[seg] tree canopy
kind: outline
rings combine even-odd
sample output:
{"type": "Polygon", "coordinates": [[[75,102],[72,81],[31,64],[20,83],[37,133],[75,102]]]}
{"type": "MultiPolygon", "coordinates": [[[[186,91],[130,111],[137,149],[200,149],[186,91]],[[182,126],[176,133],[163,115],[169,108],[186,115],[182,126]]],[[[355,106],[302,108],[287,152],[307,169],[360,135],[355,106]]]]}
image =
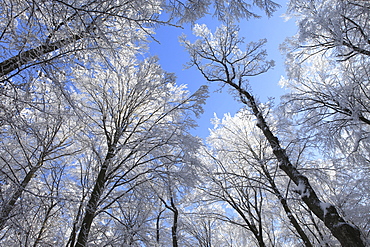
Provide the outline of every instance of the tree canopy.
{"type": "Polygon", "coordinates": [[[249,41],[239,35],[241,20],[260,17],[261,13],[270,17],[281,5],[269,0],[194,1],[180,0],[146,0],[132,1],[114,0],[5,0],[0,2],[0,242],[2,246],[205,246],[326,246],[362,247],[370,245],[369,112],[369,27],[370,3],[366,1],[310,1],[290,0],[286,16],[296,19],[299,33],[280,46],[286,57],[287,76],[278,82],[288,90],[275,107],[271,102],[261,102],[253,92],[252,78],[271,70],[275,64],[264,49],[267,39],[249,41]],[[179,40],[189,54],[188,68],[194,66],[207,82],[226,87],[240,104],[239,113],[212,119],[214,127],[205,141],[191,133],[210,93],[207,86],[201,85],[193,92],[176,82],[176,75],[163,70],[158,58],[147,54],[151,41],[156,42],[155,31],[159,26],[192,27],[195,39],[182,35],[179,40]],[[196,21],[210,15],[221,24],[215,31],[196,21]]]}

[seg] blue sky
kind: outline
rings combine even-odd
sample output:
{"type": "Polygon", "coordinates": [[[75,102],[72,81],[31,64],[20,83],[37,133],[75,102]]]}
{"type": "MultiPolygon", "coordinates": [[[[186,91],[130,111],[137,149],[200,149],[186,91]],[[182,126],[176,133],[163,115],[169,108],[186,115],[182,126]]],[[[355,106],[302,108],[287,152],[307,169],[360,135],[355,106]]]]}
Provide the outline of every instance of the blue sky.
{"type": "MultiPolygon", "coordinates": [[[[150,45],[150,53],[159,57],[160,63],[165,70],[176,74],[178,84],[187,84],[190,91],[193,92],[198,89],[200,85],[207,84],[210,89],[210,95],[204,107],[204,113],[198,121],[199,127],[192,132],[203,138],[208,136],[209,132],[208,129],[213,127],[210,121],[214,116],[215,112],[220,119],[226,113],[235,114],[242,106],[228,92],[227,86],[220,92],[214,92],[219,89],[218,84],[209,84],[195,68],[184,69],[184,64],[189,61],[189,56],[185,50],[178,41],[178,37],[182,34],[186,34],[191,40],[194,38],[191,31],[191,27],[188,25],[183,29],[172,27],[160,27],[157,31],[155,37],[161,43],[152,42],[150,45]]],[[[275,67],[267,73],[251,78],[250,82],[254,95],[262,102],[266,102],[269,97],[275,97],[275,102],[277,102],[284,91],[278,84],[281,77],[285,75],[284,64],[284,58],[279,50],[279,46],[286,38],[295,34],[297,29],[293,20],[285,21],[282,16],[286,10],[286,5],[285,1],[275,1],[282,6],[271,18],[264,16],[259,19],[242,20],[239,24],[240,26],[240,31],[239,35],[245,37],[245,42],[256,41],[264,38],[268,39],[265,47],[268,53],[268,60],[274,59],[276,63],[275,67]]],[[[204,18],[197,22],[199,24],[206,24],[214,31],[218,24],[217,20],[209,18],[204,18]]]]}

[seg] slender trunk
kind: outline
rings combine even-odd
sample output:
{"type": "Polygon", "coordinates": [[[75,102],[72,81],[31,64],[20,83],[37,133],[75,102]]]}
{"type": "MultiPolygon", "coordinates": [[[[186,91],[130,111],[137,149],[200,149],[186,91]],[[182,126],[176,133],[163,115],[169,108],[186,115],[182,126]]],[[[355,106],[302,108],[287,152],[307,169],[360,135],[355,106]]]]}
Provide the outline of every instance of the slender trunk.
{"type": "Polygon", "coordinates": [[[262,232],[258,233],[257,233],[256,237],[259,245],[259,247],[266,247],[265,243],[264,242],[263,237],[261,233],[262,232]]]}
{"type": "Polygon", "coordinates": [[[100,171],[90,198],[86,207],[86,211],[84,216],[79,234],[77,240],[75,247],[84,247],[87,245],[88,237],[91,227],[92,222],[95,216],[100,198],[104,190],[106,180],[106,176],[107,166],[103,165],[100,171]]]}
{"type": "Polygon", "coordinates": [[[82,213],[83,203],[85,196],[83,196],[83,198],[81,200],[76,216],[74,220],[73,225],[72,231],[70,235],[69,239],[66,245],[66,247],[73,247],[75,243],[78,227],[77,227],[82,213]]]}
{"type": "Polygon", "coordinates": [[[2,208],[0,214],[0,230],[1,230],[5,227],[6,223],[10,217],[11,212],[14,208],[17,201],[22,195],[25,189],[37,171],[41,166],[42,162],[41,163],[31,169],[26,175],[22,182],[18,186],[16,190],[11,197],[9,201],[5,203],[5,204],[2,208]]]}
{"type": "Polygon", "coordinates": [[[308,237],[303,230],[294,216],[288,205],[287,201],[282,194],[281,194],[269,172],[267,170],[265,166],[262,167],[262,168],[275,194],[278,198],[289,220],[301,238],[303,242],[306,247],[314,247],[308,237]]]}
{"type": "Polygon", "coordinates": [[[160,211],[157,217],[156,222],[156,241],[159,247],[160,237],[160,218],[162,214],[165,210],[166,209],[164,209],[160,211]]]}
{"type": "MultiPolygon", "coordinates": [[[[170,205],[167,204],[165,200],[160,197],[158,198],[161,200],[165,207],[166,208],[173,212],[173,221],[171,229],[172,242],[172,246],[174,247],[178,247],[178,240],[177,235],[178,221],[179,213],[177,208],[174,202],[173,196],[171,194],[170,199],[170,205]]],[[[160,238],[157,238],[157,242],[159,239],[160,238]]],[[[163,212],[162,210],[161,214],[163,212]]],[[[158,234],[157,236],[159,236],[158,234]]]]}
{"type": "Polygon", "coordinates": [[[345,221],[339,214],[335,207],[330,204],[322,202],[318,197],[316,193],[310,184],[308,178],[299,172],[297,168],[291,163],[285,149],[282,148],[278,139],[271,131],[254,98],[249,92],[240,87],[240,86],[229,80],[227,83],[238,91],[242,102],[250,107],[254,115],[257,119],[257,127],[261,129],[272,149],[275,156],[279,162],[279,168],[283,170],[288,177],[299,187],[299,192],[303,201],[308,207],[318,218],[324,222],[335,238],[337,238],[343,247],[366,247],[361,237],[360,230],[355,226],[345,221]]]}
{"type": "Polygon", "coordinates": [[[77,34],[64,39],[59,40],[55,42],[41,45],[37,47],[20,53],[0,63],[0,78],[8,74],[17,69],[19,69],[24,65],[44,55],[57,50],[63,47],[79,40],[83,38],[83,35],[77,34]]]}
{"type": "Polygon", "coordinates": [[[264,242],[262,232],[259,232],[258,229],[252,220],[248,220],[248,218],[244,213],[243,211],[239,206],[233,199],[231,196],[232,195],[228,195],[230,200],[226,200],[231,207],[238,213],[247,225],[248,227],[247,229],[251,231],[253,235],[256,239],[259,247],[264,247],[266,246],[264,242]]]}
{"type": "Polygon", "coordinates": [[[107,179],[106,174],[111,160],[115,155],[114,148],[110,148],[104,161],[102,165],[95,183],[94,187],[87,205],[86,204],[85,213],[77,240],[75,247],[83,247],[87,246],[89,231],[90,233],[92,223],[96,213],[101,196],[103,193],[107,179]]]}
{"type": "Polygon", "coordinates": [[[179,213],[175,205],[172,196],[171,198],[171,209],[174,215],[173,216],[173,224],[171,229],[172,231],[172,237],[173,247],[178,247],[177,229],[178,225],[178,221],[179,213]]]}
{"type": "Polygon", "coordinates": [[[45,229],[47,229],[47,223],[50,217],[51,213],[53,209],[57,204],[56,203],[52,203],[48,208],[43,221],[41,227],[39,231],[36,239],[33,245],[33,247],[36,247],[41,245],[40,243],[42,239],[42,235],[44,234],[45,229]]]}
{"type": "Polygon", "coordinates": [[[327,242],[324,237],[324,233],[323,235],[322,230],[317,223],[313,215],[312,216],[312,212],[309,212],[310,218],[312,222],[312,224],[318,235],[317,237],[316,234],[312,231],[311,231],[312,233],[318,241],[320,243],[325,244],[326,247],[330,247],[330,246],[327,242]]]}
{"type": "Polygon", "coordinates": [[[303,242],[306,247],[313,247],[312,243],[311,242],[308,237],[303,230],[294,216],[287,203],[286,199],[280,194],[278,194],[277,197],[278,197],[289,220],[292,224],[295,229],[299,235],[303,242]]]}

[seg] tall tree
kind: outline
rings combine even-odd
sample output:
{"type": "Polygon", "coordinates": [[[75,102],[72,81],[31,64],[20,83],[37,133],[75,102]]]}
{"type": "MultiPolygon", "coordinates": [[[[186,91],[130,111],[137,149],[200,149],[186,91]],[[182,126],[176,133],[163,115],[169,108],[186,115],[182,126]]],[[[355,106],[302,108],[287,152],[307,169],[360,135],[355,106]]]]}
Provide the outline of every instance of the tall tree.
{"type": "Polygon", "coordinates": [[[271,62],[265,62],[265,52],[260,50],[262,43],[250,43],[244,52],[239,47],[244,41],[238,37],[238,29],[235,25],[229,24],[220,28],[213,34],[204,26],[198,26],[195,30],[195,34],[201,38],[193,43],[184,40],[184,44],[191,56],[191,60],[190,65],[195,65],[208,81],[212,82],[215,81],[228,85],[233,88],[240,101],[249,108],[256,118],[256,126],[260,128],[271,147],[275,156],[279,163],[279,168],[297,185],[297,191],[306,205],[328,228],[335,238],[339,240],[343,246],[365,246],[360,230],[355,226],[344,219],[339,213],[335,206],[320,199],[316,191],[312,186],[308,178],[293,165],[287,152],[281,145],[279,139],[273,132],[254,96],[250,92],[247,78],[253,75],[259,74],[264,72],[271,67],[271,62]]]}
{"type": "MultiPolygon", "coordinates": [[[[0,229],[4,228],[8,220],[13,219],[16,221],[27,216],[27,212],[23,215],[19,213],[20,209],[15,210],[18,201],[21,197],[25,201],[34,199],[23,194],[32,191],[36,195],[40,195],[38,191],[28,188],[29,184],[33,184],[32,187],[35,188],[32,180],[39,175],[39,171],[53,170],[57,164],[63,167],[64,159],[79,152],[80,148],[73,144],[74,130],[78,130],[78,125],[73,120],[73,114],[64,100],[61,99],[59,90],[52,86],[52,82],[45,77],[40,77],[33,82],[34,86],[21,96],[22,92],[15,89],[11,90],[7,96],[2,98],[5,104],[10,101],[16,101],[18,96],[23,98],[22,104],[20,110],[16,105],[9,109],[5,107],[3,109],[5,116],[1,124],[1,143],[0,147],[1,159],[1,174],[3,186],[2,185],[1,196],[2,200],[0,218],[0,229]]],[[[39,176],[38,181],[43,180],[39,176]]]]}
{"type": "Polygon", "coordinates": [[[152,179],[152,173],[170,161],[175,162],[184,162],[181,157],[192,155],[186,150],[191,146],[196,147],[197,140],[192,138],[186,131],[193,124],[189,114],[192,112],[198,114],[204,100],[205,88],[201,89],[193,95],[188,95],[182,87],[174,86],[174,76],[163,72],[154,59],[148,59],[142,63],[127,58],[115,64],[112,61],[110,66],[114,65],[114,70],[104,67],[93,77],[82,70],[81,76],[77,78],[76,84],[79,92],[76,96],[81,95],[86,97],[79,107],[83,112],[86,123],[86,131],[84,138],[94,140],[90,144],[95,157],[94,168],[97,172],[84,212],[75,246],[85,246],[88,242],[88,238],[95,217],[102,212],[107,211],[121,197],[138,185],[152,179]]]}
{"type": "Polygon", "coordinates": [[[210,185],[209,191],[212,197],[218,198],[230,204],[242,218],[247,225],[249,230],[252,231],[259,246],[274,246],[274,238],[282,239],[281,233],[287,232],[283,228],[290,228],[294,229],[290,234],[298,235],[300,239],[295,239],[291,241],[302,241],[305,246],[314,246],[297,219],[297,217],[291,205],[295,203],[290,199],[291,193],[287,193],[289,185],[289,179],[277,170],[276,162],[266,140],[259,129],[255,128],[255,118],[246,109],[242,109],[234,116],[226,115],[222,120],[214,119],[215,126],[207,140],[210,146],[209,152],[211,163],[215,163],[216,168],[208,172],[212,178],[214,186],[210,185]],[[288,221],[285,218],[291,223],[286,226],[284,221],[288,221]],[[285,217],[281,217],[281,212],[285,212],[285,217]],[[277,208],[281,208],[276,214],[277,208]],[[280,225],[275,228],[274,224],[280,225]],[[219,191],[223,191],[223,193],[216,193],[219,191]],[[272,209],[270,205],[274,205],[272,209]]]}
{"type": "Polygon", "coordinates": [[[367,206],[369,195],[367,173],[369,162],[368,143],[369,131],[369,64],[369,3],[365,1],[313,1],[309,4],[298,1],[291,1],[289,14],[296,17],[299,24],[299,33],[287,41],[284,48],[287,55],[288,78],[282,80],[281,84],[290,89],[290,93],[284,96],[283,108],[301,128],[298,138],[302,140],[314,142],[320,149],[316,151],[329,160],[327,166],[336,171],[329,179],[336,189],[332,188],[330,197],[342,214],[359,226],[363,231],[365,237],[369,238],[369,228],[365,222],[369,219],[367,206]]]}
{"type": "MultiPolygon", "coordinates": [[[[190,166],[192,153],[199,143],[186,131],[195,124],[191,121],[191,113],[199,113],[204,100],[205,88],[189,96],[182,86],[175,86],[173,75],[166,73],[160,69],[155,58],[139,61],[137,57],[144,54],[147,40],[157,25],[179,25],[197,20],[213,9],[215,14],[221,21],[232,15],[236,18],[258,17],[251,11],[255,5],[269,15],[279,6],[273,2],[256,0],[250,1],[174,1],[46,0],[0,1],[0,79],[1,177],[2,205],[0,219],[3,234],[2,241],[12,241],[11,236],[18,236],[13,245],[40,245],[50,243],[71,246],[85,246],[93,235],[94,244],[109,243],[108,226],[123,225],[119,218],[114,218],[111,213],[116,209],[122,213],[132,198],[138,198],[137,194],[126,196],[155,177],[156,172],[169,163],[185,167],[190,166]],[[169,14],[164,17],[159,14],[163,11],[169,14]],[[68,237],[61,233],[71,232],[68,237]]],[[[127,241],[121,238],[115,242],[121,244],[127,241]]],[[[130,208],[127,212],[139,212],[130,208]]],[[[142,214],[142,223],[146,217],[142,214]]]]}

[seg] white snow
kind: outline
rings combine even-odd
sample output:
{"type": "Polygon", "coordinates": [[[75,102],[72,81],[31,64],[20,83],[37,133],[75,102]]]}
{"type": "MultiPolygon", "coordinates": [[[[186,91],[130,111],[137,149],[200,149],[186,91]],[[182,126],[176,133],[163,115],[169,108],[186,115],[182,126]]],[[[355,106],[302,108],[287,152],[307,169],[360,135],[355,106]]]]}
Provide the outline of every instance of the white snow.
{"type": "Polygon", "coordinates": [[[324,217],[325,217],[327,213],[327,209],[332,206],[330,203],[320,202],[320,206],[324,213],[324,217]]]}

